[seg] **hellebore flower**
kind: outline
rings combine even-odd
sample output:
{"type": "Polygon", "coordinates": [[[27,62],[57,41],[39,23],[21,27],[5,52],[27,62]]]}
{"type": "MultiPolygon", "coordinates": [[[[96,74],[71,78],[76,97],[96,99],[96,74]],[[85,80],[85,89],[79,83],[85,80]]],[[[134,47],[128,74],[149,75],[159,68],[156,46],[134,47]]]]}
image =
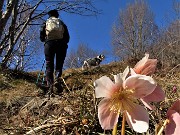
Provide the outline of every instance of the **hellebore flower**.
{"type": "Polygon", "coordinates": [[[165,134],[168,135],[179,135],[180,133],[180,99],[179,99],[172,105],[173,106],[169,108],[167,112],[167,117],[169,121],[167,125],[166,124],[165,134]]]}
{"type": "Polygon", "coordinates": [[[106,76],[103,76],[94,82],[96,99],[97,98],[98,98],[104,97],[100,102],[98,106],[98,116],[101,127],[106,130],[109,129],[113,129],[113,127],[117,124],[120,112],[121,113],[125,115],[128,125],[132,128],[137,132],[142,133],[142,132],[146,132],[149,127],[149,116],[147,112],[144,108],[144,107],[137,104],[137,100],[146,96],[153,92],[156,86],[156,82],[151,77],[143,75],[136,74],[128,77],[127,76],[129,72],[129,68],[126,68],[124,72],[117,75],[114,75],[115,83],[112,82],[111,79],[106,76]]]}
{"type": "MultiPolygon", "coordinates": [[[[147,54],[146,52],[145,57],[144,57],[137,63],[133,69],[131,67],[130,71],[131,69],[131,75],[137,74],[146,75],[152,75],[155,71],[157,63],[157,59],[149,59],[149,54],[147,54]]],[[[145,106],[152,110],[153,108],[153,106],[149,103],[153,102],[157,102],[161,101],[165,99],[165,94],[164,92],[158,84],[157,86],[153,92],[147,96],[142,98],[141,99],[141,100],[145,106]]]]}
{"type": "Polygon", "coordinates": [[[138,62],[137,63],[134,67],[133,69],[136,74],[151,75],[155,72],[156,67],[157,63],[157,59],[149,59],[149,54],[147,53],[145,53],[145,57],[144,57],[138,62]]]}

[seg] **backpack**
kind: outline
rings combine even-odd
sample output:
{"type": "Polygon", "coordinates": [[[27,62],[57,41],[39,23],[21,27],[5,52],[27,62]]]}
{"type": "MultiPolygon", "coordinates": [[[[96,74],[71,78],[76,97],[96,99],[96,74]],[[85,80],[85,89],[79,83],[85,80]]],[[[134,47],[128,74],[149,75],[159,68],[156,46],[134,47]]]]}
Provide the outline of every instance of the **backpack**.
{"type": "Polygon", "coordinates": [[[46,24],[46,33],[47,39],[61,39],[63,38],[64,30],[63,23],[59,18],[53,17],[49,17],[51,18],[47,19],[46,24]]]}

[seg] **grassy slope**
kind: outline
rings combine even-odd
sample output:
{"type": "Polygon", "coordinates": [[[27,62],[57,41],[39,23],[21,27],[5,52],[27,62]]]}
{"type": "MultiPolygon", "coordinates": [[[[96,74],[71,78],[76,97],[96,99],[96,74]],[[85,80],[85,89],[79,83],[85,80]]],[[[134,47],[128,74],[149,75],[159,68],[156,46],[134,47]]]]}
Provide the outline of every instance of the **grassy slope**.
{"type": "MultiPolygon", "coordinates": [[[[100,99],[95,99],[93,85],[94,80],[99,78],[104,75],[108,76],[112,79],[112,74],[116,74],[123,71],[127,64],[122,62],[120,63],[113,63],[99,67],[86,71],[81,71],[81,69],[69,69],[63,72],[64,84],[64,91],[62,96],[55,96],[49,100],[45,97],[40,97],[36,96],[39,89],[35,84],[37,75],[37,73],[24,73],[8,72],[4,72],[0,74],[0,109],[4,111],[0,111],[0,133],[3,134],[8,133],[23,134],[29,131],[33,128],[41,126],[38,133],[45,134],[79,134],[94,134],[103,133],[98,121],[97,114],[97,105],[100,99]]],[[[149,133],[154,134],[154,127],[159,121],[165,117],[165,113],[168,107],[179,97],[180,91],[180,73],[174,69],[168,72],[163,71],[157,71],[153,76],[162,87],[166,94],[166,99],[160,103],[153,104],[158,108],[154,111],[149,111],[150,117],[150,126],[149,133]],[[175,84],[177,88],[177,92],[175,93],[172,92],[172,88],[175,84]]],[[[126,134],[133,134],[135,133],[126,126],[126,134]]],[[[118,129],[122,128],[120,123],[119,123],[118,129]]],[[[111,131],[106,131],[105,134],[111,133],[111,131]]]]}

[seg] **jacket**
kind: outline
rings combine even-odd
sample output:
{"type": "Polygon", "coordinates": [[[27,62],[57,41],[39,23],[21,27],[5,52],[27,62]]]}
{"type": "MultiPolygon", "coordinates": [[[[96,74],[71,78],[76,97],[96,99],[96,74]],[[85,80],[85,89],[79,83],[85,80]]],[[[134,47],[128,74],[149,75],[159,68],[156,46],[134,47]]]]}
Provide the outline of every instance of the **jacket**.
{"type": "MultiPolygon", "coordinates": [[[[70,38],[70,37],[67,26],[65,25],[63,21],[62,22],[64,29],[63,39],[60,39],[62,43],[67,44],[69,42],[70,38]]],[[[46,37],[46,22],[45,22],[41,25],[40,32],[40,39],[42,42],[46,42],[49,41],[46,37]]]]}

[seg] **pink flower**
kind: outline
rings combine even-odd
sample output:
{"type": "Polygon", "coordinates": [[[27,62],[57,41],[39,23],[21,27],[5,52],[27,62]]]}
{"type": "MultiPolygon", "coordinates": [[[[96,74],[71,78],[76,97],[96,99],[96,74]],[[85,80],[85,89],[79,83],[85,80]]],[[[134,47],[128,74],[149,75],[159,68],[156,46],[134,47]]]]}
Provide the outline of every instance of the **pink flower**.
{"type": "MultiPolygon", "coordinates": [[[[144,57],[137,63],[133,69],[131,67],[130,71],[131,69],[131,75],[139,74],[146,75],[152,75],[155,71],[157,63],[157,60],[155,59],[147,59],[149,58],[149,54],[147,54],[146,52],[145,57],[144,57]]],[[[157,102],[161,101],[165,99],[165,94],[164,92],[158,84],[157,86],[153,92],[147,96],[142,98],[141,99],[141,100],[145,106],[152,110],[154,107],[149,103],[153,102],[157,102]]]]}
{"type": "Polygon", "coordinates": [[[146,53],[145,56],[146,57],[144,57],[135,65],[133,69],[136,74],[151,75],[155,72],[156,67],[157,63],[157,59],[149,59],[149,54],[146,53]]]}
{"type": "Polygon", "coordinates": [[[109,77],[103,76],[99,79],[96,80],[94,84],[95,88],[95,92],[96,98],[99,98],[104,97],[100,102],[98,106],[98,116],[101,127],[106,130],[109,129],[113,129],[113,128],[118,121],[119,116],[120,112],[125,114],[128,125],[132,128],[137,132],[142,133],[142,132],[146,132],[149,127],[149,116],[146,110],[141,106],[137,104],[138,99],[146,96],[153,92],[156,86],[156,82],[151,77],[143,75],[136,74],[128,77],[127,76],[129,72],[129,68],[126,68],[124,72],[117,75],[114,75],[115,83],[112,82],[109,77]]]}
{"type": "Polygon", "coordinates": [[[178,92],[177,91],[177,88],[174,84],[172,91],[174,93],[178,92]]]}
{"type": "Polygon", "coordinates": [[[166,135],[180,135],[180,99],[179,99],[172,105],[173,106],[169,108],[167,112],[167,117],[169,120],[169,122],[166,127],[165,132],[166,135]]]}

